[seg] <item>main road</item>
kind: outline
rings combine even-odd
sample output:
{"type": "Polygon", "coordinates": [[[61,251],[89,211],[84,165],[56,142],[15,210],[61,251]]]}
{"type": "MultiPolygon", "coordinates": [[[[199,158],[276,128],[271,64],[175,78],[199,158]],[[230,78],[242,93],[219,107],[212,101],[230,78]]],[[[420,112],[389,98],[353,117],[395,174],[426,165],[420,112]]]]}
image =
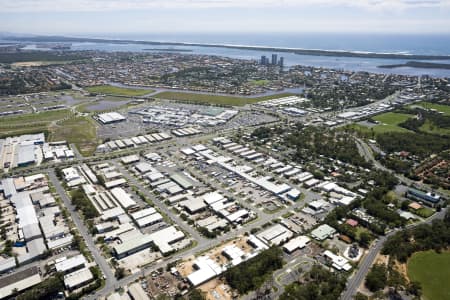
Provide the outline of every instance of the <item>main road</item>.
{"type": "Polygon", "coordinates": [[[82,237],[93,257],[95,261],[98,265],[103,273],[105,277],[105,284],[104,289],[112,289],[117,282],[113,273],[107,261],[101,254],[95,244],[93,238],[76,211],[63,187],[57,177],[53,169],[49,169],[47,172],[50,180],[56,191],[61,198],[65,206],[69,212],[74,223],[82,237]]]}

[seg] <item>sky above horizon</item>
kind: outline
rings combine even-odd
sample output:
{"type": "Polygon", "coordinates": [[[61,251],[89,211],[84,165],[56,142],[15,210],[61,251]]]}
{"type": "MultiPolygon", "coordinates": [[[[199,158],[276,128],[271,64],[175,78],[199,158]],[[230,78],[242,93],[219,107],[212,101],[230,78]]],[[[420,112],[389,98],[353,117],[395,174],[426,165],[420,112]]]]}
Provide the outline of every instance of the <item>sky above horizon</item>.
{"type": "Polygon", "coordinates": [[[92,35],[163,33],[198,33],[273,32],[308,33],[315,32],[340,33],[450,33],[450,0],[74,0],[0,0],[0,32],[41,34],[92,35]]]}

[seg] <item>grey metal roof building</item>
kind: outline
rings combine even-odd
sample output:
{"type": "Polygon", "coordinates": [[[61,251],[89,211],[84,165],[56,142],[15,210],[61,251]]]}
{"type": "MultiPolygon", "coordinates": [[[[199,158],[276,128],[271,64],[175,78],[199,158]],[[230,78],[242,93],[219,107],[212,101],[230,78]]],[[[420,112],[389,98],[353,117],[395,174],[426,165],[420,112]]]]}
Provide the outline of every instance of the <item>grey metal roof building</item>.
{"type": "Polygon", "coordinates": [[[2,299],[11,295],[12,295],[15,290],[19,292],[37,284],[43,280],[39,274],[38,267],[33,267],[28,269],[15,273],[9,276],[3,277],[0,281],[0,299],[2,299]]]}
{"type": "Polygon", "coordinates": [[[4,259],[0,261],[0,273],[3,273],[8,271],[16,267],[15,257],[11,257],[10,258],[4,259]]]}
{"type": "Polygon", "coordinates": [[[20,145],[18,151],[18,158],[17,165],[19,166],[23,166],[35,163],[35,160],[36,162],[34,151],[35,151],[35,147],[34,143],[29,145],[20,145]]]}
{"type": "Polygon", "coordinates": [[[10,198],[12,195],[17,193],[14,183],[13,179],[11,178],[7,178],[2,180],[2,188],[4,195],[6,198],[10,198]]]}
{"type": "Polygon", "coordinates": [[[22,230],[24,235],[25,241],[29,241],[34,239],[37,238],[42,237],[42,234],[39,226],[37,223],[33,223],[23,227],[22,230]]]}
{"type": "Polygon", "coordinates": [[[173,174],[169,177],[184,189],[189,189],[193,187],[193,185],[191,181],[184,175],[180,173],[175,173],[173,174]]]}
{"type": "Polygon", "coordinates": [[[17,257],[19,265],[28,263],[39,257],[44,253],[47,249],[42,238],[38,238],[27,242],[26,246],[28,251],[26,254],[20,255],[17,257]]]}
{"type": "Polygon", "coordinates": [[[142,250],[146,248],[150,247],[151,244],[153,240],[151,236],[147,235],[139,234],[133,238],[126,240],[122,241],[122,244],[117,244],[119,245],[114,246],[114,251],[116,255],[119,259],[124,257],[142,250]]]}

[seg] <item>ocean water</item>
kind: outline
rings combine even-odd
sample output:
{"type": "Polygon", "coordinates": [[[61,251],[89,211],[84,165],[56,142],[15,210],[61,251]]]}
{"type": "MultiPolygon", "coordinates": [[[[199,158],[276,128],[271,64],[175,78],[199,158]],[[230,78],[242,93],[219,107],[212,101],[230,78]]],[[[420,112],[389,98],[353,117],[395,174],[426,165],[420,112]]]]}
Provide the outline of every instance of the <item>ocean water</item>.
{"type": "MultiPolygon", "coordinates": [[[[291,33],[243,34],[221,34],[150,34],[146,35],[138,34],[116,34],[78,35],[82,37],[87,37],[168,42],[184,42],[214,44],[227,44],[253,46],[268,46],[272,47],[335,50],[386,53],[420,54],[425,55],[450,55],[450,35],[433,35],[405,34],[401,35],[379,34],[295,34],[291,33]]],[[[262,55],[270,57],[272,53],[277,53],[278,57],[283,56],[286,66],[303,65],[353,71],[364,71],[377,73],[411,75],[415,76],[426,75],[437,77],[450,77],[450,70],[417,68],[404,67],[391,69],[377,67],[381,65],[400,64],[407,62],[407,59],[391,59],[319,56],[301,55],[290,53],[282,53],[253,50],[233,49],[217,47],[182,46],[124,44],[72,43],[72,50],[130,51],[142,52],[149,48],[191,50],[193,54],[215,55],[241,59],[250,59],[259,60],[262,55]]],[[[450,64],[450,60],[430,61],[450,64]]]]}
{"type": "Polygon", "coordinates": [[[258,33],[239,33],[227,34],[222,33],[218,34],[150,34],[146,35],[138,34],[125,34],[93,35],[92,37],[102,37],[106,38],[140,40],[166,42],[182,42],[205,43],[230,44],[296,48],[313,49],[334,50],[357,51],[390,53],[426,54],[431,55],[450,55],[450,34],[446,35],[440,34],[435,35],[431,34],[426,35],[422,34],[348,34],[336,33],[332,34],[320,33],[270,33],[266,34],[258,33]]]}

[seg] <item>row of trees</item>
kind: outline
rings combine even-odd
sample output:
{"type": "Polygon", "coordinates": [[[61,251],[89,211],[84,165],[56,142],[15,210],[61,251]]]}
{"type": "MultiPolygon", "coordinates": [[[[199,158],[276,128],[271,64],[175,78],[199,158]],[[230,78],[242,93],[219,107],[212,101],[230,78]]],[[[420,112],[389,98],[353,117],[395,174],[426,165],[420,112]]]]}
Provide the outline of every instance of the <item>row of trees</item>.
{"type": "Polygon", "coordinates": [[[365,286],[372,292],[376,295],[382,292],[386,287],[390,287],[389,294],[392,296],[391,299],[398,299],[398,291],[402,290],[406,291],[409,295],[420,296],[421,294],[421,287],[420,283],[413,281],[408,282],[405,278],[402,273],[400,273],[392,262],[392,260],[390,260],[387,266],[384,264],[375,264],[371,269],[367,275],[365,281],[365,286]]]}
{"type": "Polygon", "coordinates": [[[83,214],[86,219],[91,219],[99,216],[99,213],[90,201],[85,195],[82,189],[80,187],[79,189],[73,190],[71,193],[72,202],[75,206],[77,210],[81,210],[83,214]]]}
{"type": "MultiPolygon", "coordinates": [[[[373,171],[364,179],[374,181],[376,187],[369,192],[363,200],[359,199],[353,202],[348,206],[344,207],[337,207],[325,217],[325,222],[336,229],[340,233],[349,237],[356,242],[362,247],[368,247],[373,237],[371,233],[364,231],[358,234],[356,229],[347,224],[341,222],[341,220],[350,217],[359,220],[358,216],[351,212],[358,207],[364,207],[368,214],[377,218],[380,222],[373,222],[365,225],[368,229],[377,234],[384,234],[387,226],[396,227],[403,226],[407,221],[400,217],[399,214],[386,208],[386,204],[391,202],[388,192],[394,188],[398,181],[396,177],[388,172],[382,171],[373,171]]],[[[360,220],[363,224],[365,220],[360,220]]]]}
{"type": "Polygon", "coordinates": [[[413,166],[413,162],[408,160],[403,160],[398,158],[394,156],[387,156],[385,157],[380,157],[380,161],[383,165],[397,173],[403,174],[407,176],[412,176],[411,171],[413,166]]]}
{"type": "Polygon", "coordinates": [[[390,132],[378,135],[377,136],[377,141],[383,150],[390,153],[398,152],[406,150],[412,154],[422,158],[428,157],[432,154],[439,153],[450,148],[450,140],[448,137],[444,137],[422,133],[408,132],[390,132]]]}
{"type": "Polygon", "coordinates": [[[205,292],[204,292],[199,289],[192,289],[187,295],[183,296],[181,294],[177,294],[173,296],[169,296],[165,294],[160,294],[154,299],[159,300],[204,300],[206,299],[205,292]]]}
{"type": "Polygon", "coordinates": [[[254,130],[251,135],[251,136],[256,138],[259,140],[263,140],[268,139],[275,135],[275,136],[279,136],[285,133],[285,129],[281,126],[276,126],[271,128],[265,127],[259,127],[254,130]]]}
{"type": "Polygon", "coordinates": [[[450,212],[448,212],[443,220],[435,220],[430,224],[422,224],[416,227],[398,232],[387,240],[382,251],[383,254],[390,255],[402,262],[406,262],[411,255],[416,252],[430,250],[432,249],[438,251],[446,249],[450,246],[450,212]]]}
{"type": "Polygon", "coordinates": [[[365,285],[370,291],[375,292],[382,289],[386,286],[387,282],[387,269],[385,265],[383,264],[375,264],[367,275],[365,281],[365,285]]]}
{"type": "Polygon", "coordinates": [[[23,293],[16,297],[17,300],[40,300],[55,299],[59,292],[64,291],[63,274],[57,273],[56,275],[48,278],[31,289],[23,293]]]}
{"type": "Polygon", "coordinates": [[[413,113],[418,114],[421,118],[410,118],[399,125],[403,127],[412,131],[419,132],[421,126],[425,124],[426,121],[430,122],[434,126],[441,128],[450,128],[450,116],[446,116],[435,112],[427,111],[419,109],[414,110],[406,110],[405,113],[413,113]]]}

